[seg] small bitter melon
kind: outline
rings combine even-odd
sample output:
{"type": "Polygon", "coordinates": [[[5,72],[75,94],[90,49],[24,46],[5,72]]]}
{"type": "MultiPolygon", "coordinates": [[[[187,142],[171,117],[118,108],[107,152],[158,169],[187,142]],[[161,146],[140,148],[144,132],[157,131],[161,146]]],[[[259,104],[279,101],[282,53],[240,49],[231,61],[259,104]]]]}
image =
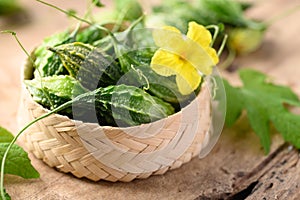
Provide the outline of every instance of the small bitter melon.
{"type": "Polygon", "coordinates": [[[49,50],[50,50],[57,54],[60,58],[64,66],[68,71],[70,75],[80,81],[83,86],[91,90],[99,87],[103,87],[116,84],[119,79],[123,74],[119,66],[115,60],[100,49],[88,44],[86,44],[79,42],[75,42],[73,43],[65,44],[53,48],[49,46],[49,50]]]}
{"type": "MultiPolygon", "coordinates": [[[[71,77],[66,75],[54,75],[56,76],[36,78],[31,80],[25,80],[24,82],[29,92],[32,96],[34,101],[38,102],[46,108],[51,110],[56,108],[65,103],[71,100],[75,97],[88,91],[80,85],[78,81],[71,77]]],[[[62,114],[67,114],[69,117],[71,114],[71,109],[63,110],[62,114]]]]}
{"type": "Polygon", "coordinates": [[[143,90],[139,88],[134,86],[122,85],[113,85],[103,88],[99,88],[93,91],[87,93],[78,100],[75,99],[73,105],[73,109],[75,108],[75,118],[85,121],[87,116],[90,115],[86,112],[93,112],[95,111],[100,125],[123,126],[132,126],[147,123],[153,122],[160,119],[164,118],[174,113],[174,109],[172,105],[156,97],[152,96],[143,90]]]}

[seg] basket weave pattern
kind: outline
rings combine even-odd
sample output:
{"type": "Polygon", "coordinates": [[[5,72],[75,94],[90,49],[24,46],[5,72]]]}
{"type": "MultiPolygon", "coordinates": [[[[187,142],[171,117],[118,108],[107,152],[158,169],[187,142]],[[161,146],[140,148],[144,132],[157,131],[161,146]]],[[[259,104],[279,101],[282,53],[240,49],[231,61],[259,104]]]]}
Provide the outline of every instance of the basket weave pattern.
{"type": "MultiPolygon", "coordinates": [[[[106,126],[102,127],[97,124],[80,122],[58,114],[54,114],[37,122],[26,131],[25,136],[25,145],[37,158],[41,159],[48,165],[66,173],[71,173],[77,177],[85,177],[95,181],[102,180],[128,182],[137,178],[146,178],[152,175],[163,174],[170,169],[175,169],[186,163],[199,154],[201,150],[207,143],[209,139],[208,130],[210,126],[210,119],[211,111],[208,87],[204,87],[195,100],[181,111],[167,118],[151,123],[138,126],[125,128],[111,127],[106,126]],[[191,135],[190,132],[196,132],[191,135]],[[197,109],[195,113],[195,105],[197,109]]],[[[21,119],[21,125],[25,124],[49,111],[33,101],[30,95],[24,86],[22,92],[21,106],[19,114],[19,119],[21,119]]]]}

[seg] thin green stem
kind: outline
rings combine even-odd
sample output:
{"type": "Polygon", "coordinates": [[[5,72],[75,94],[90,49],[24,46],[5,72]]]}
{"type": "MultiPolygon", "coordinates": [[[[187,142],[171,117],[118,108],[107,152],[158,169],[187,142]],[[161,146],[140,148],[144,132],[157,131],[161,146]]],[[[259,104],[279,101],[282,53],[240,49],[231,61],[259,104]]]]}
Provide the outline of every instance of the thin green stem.
{"type": "Polygon", "coordinates": [[[73,101],[72,100],[65,103],[49,112],[37,118],[29,123],[23,128],[21,130],[13,139],[10,143],[8,147],[7,147],[2,159],[1,166],[1,173],[0,184],[0,188],[2,200],[6,200],[4,189],[4,175],[5,165],[6,159],[10,150],[22,133],[31,126],[38,121],[47,117],[68,107],[72,105],[73,101]]]}
{"type": "Polygon", "coordinates": [[[150,86],[149,80],[148,79],[140,69],[136,69],[131,63],[131,66],[130,66],[138,75],[141,80],[142,78],[146,81],[146,85],[148,86],[142,88],[145,90],[149,90],[150,86]]]}
{"type": "Polygon", "coordinates": [[[16,32],[9,30],[3,30],[5,31],[1,31],[1,33],[7,33],[13,35],[15,39],[19,45],[25,53],[29,59],[30,59],[32,63],[34,62],[30,55],[29,54],[23,46],[19,40],[17,36],[16,32]]]}
{"type": "Polygon", "coordinates": [[[222,53],[226,44],[228,37],[228,36],[229,35],[225,34],[222,41],[220,48],[218,50],[217,54],[220,58],[220,56],[222,53]]]}
{"type": "Polygon", "coordinates": [[[128,31],[132,31],[133,29],[134,27],[135,29],[135,25],[136,26],[144,19],[145,15],[141,15],[138,19],[133,22],[128,28],[128,31]]]}
{"type": "Polygon", "coordinates": [[[98,24],[95,24],[87,20],[80,17],[79,17],[73,13],[71,13],[56,6],[48,3],[41,0],[35,0],[43,4],[53,8],[63,13],[76,19],[89,25],[94,25],[99,29],[105,32],[111,37],[113,42],[116,47],[118,43],[118,40],[117,40],[112,32],[106,28],[98,24]]]}
{"type": "Polygon", "coordinates": [[[118,15],[116,22],[112,30],[112,32],[116,32],[116,31],[120,30],[121,26],[122,26],[122,22],[123,22],[127,12],[128,12],[127,5],[126,9],[122,9],[121,13],[118,15]]]}
{"type": "Polygon", "coordinates": [[[87,6],[86,11],[84,15],[84,18],[90,18],[91,21],[95,21],[94,20],[92,16],[92,9],[94,8],[95,4],[91,1],[87,1],[87,6]]]}
{"type": "Polygon", "coordinates": [[[213,46],[213,44],[214,44],[219,33],[219,27],[216,25],[210,25],[206,26],[206,29],[214,29],[215,30],[213,36],[212,41],[210,45],[213,46]]]}
{"type": "MultiPolygon", "coordinates": [[[[117,58],[119,59],[122,70],[126,71],[124,66],[127,65],[124,63],[127,63],[123,60],[123,56],[124,50],[122,53],[121,47],[118,46],[118,42],[119,44],[118,40],[117,42],[114,42],[113,45],[115,52],[117,58]]],[[[141,17],[140,17],[131,24],[126,30],[127,31],[124,31],[126,37],[130,34],[134,27],[140,23],[143,20],[144,16],[143,14],[141,17]]],[[[123,47],[124,49],[124,46],[123,47]]]]}
{"type": "Polygon", "coordinates": [[[63,110],[73,105],[73,103],[77,103],[80,102],[88,96],[90,95],[95,96],[95,94],[101,90],[101,88],[100,88],[81,94],[77,96],[71,100],[63,104],[49,112],[37,118],[30,122],[25,126],[19,132],[10,143],[5,152],[4,153],[1,163],[0,183],[0,191],[2,200],[6,200],[5,196],[4,187],[4,179],[5,165],[6,159],[10,150],[22,133],[35,123],[53,114],[63,110]]]}
{"type": "Polygon", "coordinates": [[[48,6],[53,8],[65,14],[74,18],[78,20],[86,23],[91,25],[92,24],[88,21],[84,19],[79,17],[73,13],[71,12],[69,12],[58,7],[49,3],[45,2],[41,0],[36,0],[36,1],[48,6]]]}
{"type": "MultiPolygon", "coordinates": [[[[93,23],[87,20],[77,16],[77,15],[71,12],[69,12],[58,7],[49,3],[45,2],[41,0],[35,0],[43,4],[53,8],[61,12],[78,20],[88,24],[91,25],[93,25],[93,23]]],[[[112,35],[111,31],[108,30],[108,29],[104,27],[99,25],[99,26],[96,27],[99,28],[101,30],[105,31],[107,34],[112,35]]]]}
{"type": "MultiPolygon", "coordinates": [[[[90,15],[90,19],[91,17],[92,13],[91,15],[92,10],[95,5],[92,1],[87,1],[87,10],[84,15],[83,19],[87,19],[90,15]]],[[[81,23],[84,21],[80,20],[79,20],[78,24],[77,24],[75,29],[74,30],[70,35],[70,38],[74,38],[74,40],[77,38],[75,38],[81,26],[81,23]]],[[[92,24],[92,22],[89,23],[92,24]]]]}
{"type": "Polygon", "coordinates": [[[79,22],[76,26],[76,27],[72,32],[70,35],[71,38],[74,38],[75,41],[76,37],[76,36],[81,26],[81,22],[79,22]]]}
{"type": "MultiPolygon", "coordinates": [[[[3,30],[5,31],[1,31],[0,33],[6,33],[10,34],[14,37],[18,44],[21,48],[24,53],[25,53],[27,57],[30,61],[31,63],[38,72],[40,77],[42,77],[41,74],[41,73],[38,67],[36,66],[34,61],[28,52],[24,47],[17,36],[16,32],[9,30],[3,30]]],[[[43,93],[53,108],[54,105],[53,102],[52,102],[50,97],[46,91],[45,92],[43,85],[42,80],[41,78],[41,82],[40,82],[43,93]]]]}
{"type": "MultiPolygon", "coordinates": [[[[78,20],[88,24],[90,25],[94,25],[99,29],[104,31],[111,37],[112,41],[115,51],[117,57],[121,58],[122,53],[119,48],[119,42],[111,31],[104,27],[99,25],[100,24],[94,24],[91,22],[85,19],[79,17],[73,13],[71,13],[56,6],[48,3],[41,0],[35,0],[43,4],[53,8],[61,12],[78,20]]],[[[129,33],[144,17],[144,15],[143,15],[134,22],[131,25],[127,30],[129,33]]]]}

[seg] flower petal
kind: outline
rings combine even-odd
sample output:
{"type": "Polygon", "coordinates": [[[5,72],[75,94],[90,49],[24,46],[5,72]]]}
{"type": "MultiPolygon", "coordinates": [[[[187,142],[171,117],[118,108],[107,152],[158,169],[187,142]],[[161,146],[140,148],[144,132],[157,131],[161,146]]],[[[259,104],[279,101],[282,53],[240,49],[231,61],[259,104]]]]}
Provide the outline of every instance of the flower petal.
{"type": "Polygon", "coordinates": [[[183,62],[180,58],[180,57],[175,54],[169,52],[161,49],[157,50],[152,58],[151,63],[151,68],[157,73],[163,76],[169,76],[177,74],[180,70],[181,67],[182,69],[183,62]]]}
{"type": "Polygon", "coordinates": [[[181,34],[179,30],[174,27],[167,26],[163,29],[157,29],[153,30],[153,38],[156,44],[160,49],[156,51],[151,61],[151,68],[157,73],[163,76],[167,76],[176,75],[176,81],[179,91],[184,95],[190,94],[199,86],[202,77],[200,73],[208,75],[212,73],[212,69],[219,60],[216,52],[210,45],[212,38],[211,34],[205,27],[194,22],[190,22],[187,36],[181,34]]]}
{"type": "Polygon", "coordinates": [[[158,50],[157,50],[152,58],[151,64],[151,68],[158,74],[163,76],[167,76],[176,75],[176,82],[180,93],[184,95],[187,95],[194,91],[199,85],[201,81],[201,77],[197,70],[192,64],[173,53],[160,49],[158,50]]]}
{"type": "Polygon", "coordinates": [[[187,39],[186,42],[186,46],[187,46],[184,53],[185,55],[184,57],[186,61],[187,61],[193,65],[196,69],[203,74],[208,75],[212,73],[212,69],[215,65],[214,61],[212,57],[208,51],[211,51],[207,48],[204,48],[197,43],[190,39],[187,39]]]}
{"type": "Polygon", "coordinates": [[[215,65],[219,62],[219,58],[215,49],[208,47],[207,49],[206,47],[206,52],[209,54],[215,65]]]}
{"type": "Polygon", "coordinates": [[[184,39],[185,36],[181,34],[179,30],[174,27],[168,26],[166,26],[162,29],[154,29],[152,34],[155,44],[159,47],[179,55],[181,55],[184,50],[185,50],[187,46],[184,39]]]}
{"type": "Polygon", "coordinates": [[[201,73],[206,74],[206,75],[211,74],[212,70],[212,67],[216,65],[219,61],[218,54],[217,56],[216,50],[209,46],[212,41],[212,37],[211,34],[204,26],[200,25],[195,22],[190,22],[188,31],[187,36],[190,40],[195,42],[198,46],[199,47],[197,47],[189,41],[186,42],[190,44],[191,48],[194,52],[190,51],[190,52],[186,54],[189,55],[185,58],[194,65],[201,73]]]}
{"type": "Polygon", "coordinates": [[[166,30],[175,32],[181,34],[180,30],[175,27],[171,26],[164,26],[163,29],[166,30]]]}
{"type": "Polygon", "coordinates": [[[191,64],[187,63],[184,66],[184,67],[180,73],[176,75],[176,81],[179,91],[182,95],[187,95],[193,92],[199,85],[201,81],[201,77],[198,73],[198,72],[191,64]]]}
{"type": "Polygon", "coordinates": [[[210,32],[203,26],[198,24],[195,22],[189,22],[188,27],[187,37],[196,42],[201,46],[204,48],[209,46],[210,45],[212,41],[212,37],[210,32]]]}

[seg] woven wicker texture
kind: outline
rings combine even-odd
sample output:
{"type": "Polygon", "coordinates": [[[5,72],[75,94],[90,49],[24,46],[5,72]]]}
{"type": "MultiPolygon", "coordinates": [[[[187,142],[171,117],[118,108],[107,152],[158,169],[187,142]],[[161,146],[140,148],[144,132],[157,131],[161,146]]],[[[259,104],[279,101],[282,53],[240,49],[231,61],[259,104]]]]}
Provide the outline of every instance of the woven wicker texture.
{"type": "MultiPolygon", "coordinates": [[[[125,128],[111,127],[102,127],[97,124],[80,122],[58,114],[54,114],[36,123],[27,130],[25,134],[25,145],[37,158],[41,159],[48,165],[66,173],[71,173],[78,177],[85,177],[92,180],[97,181],[102,179],[110,181],[122,181],[127,182],[137,178],[146,178],[151,175],[162,174],[171,169],[175,169],[188,162],[194,157],[200,153],[202,147],[206,145],[209,139],[208,130],[210,126],[210,116],[211,112],[210,97],[208,88],[204,86],[202,90],[194,101],[179,112],[167,118],[151,123],[138,126],[125,128]]],[[[22,88],[22,98],[19,116],[21,126],[44,114],[48,111],[32,100],[30,95],[25,87],[22,88]]],[[[25,72],[32,71],[25,68],[25,72]]],[[[31,77],[27,75],[25,78],[31,77]]]]}

